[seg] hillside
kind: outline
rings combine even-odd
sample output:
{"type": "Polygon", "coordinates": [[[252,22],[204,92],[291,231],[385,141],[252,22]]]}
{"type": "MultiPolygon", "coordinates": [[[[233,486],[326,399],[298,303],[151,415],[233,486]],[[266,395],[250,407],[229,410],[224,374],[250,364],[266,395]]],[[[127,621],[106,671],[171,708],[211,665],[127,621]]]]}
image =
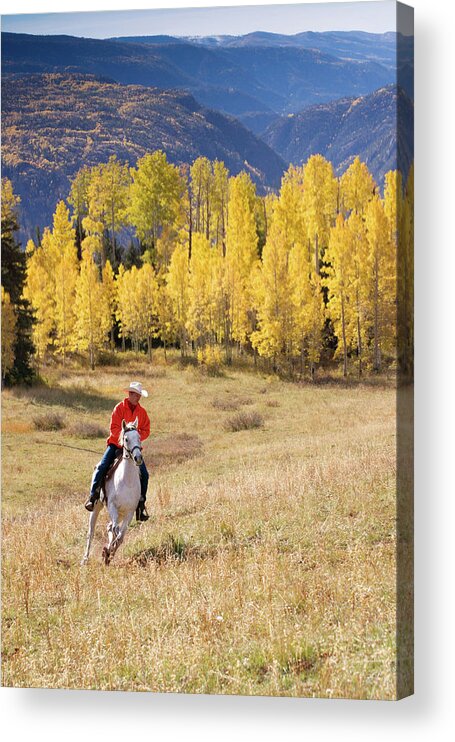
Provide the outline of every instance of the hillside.
{"type": "Polygon", "coordinates": [[[260,187],[278,187],[285,163],[273,151],[238,122],[215,111],[204,110],[189,94],[173,91],[163,91],[141,86],[123,85],[91,76],[52,74],[28,74],[19,76],[5,76],[2,82],[2,137],[3,175],[9,176],[22,200],[21,226],[29,236],[36,226],[48,225],[57,200],[67,195],[70,177],[84,164],[91,166],[107,159],[114,154],[121,160],[134,165],[139,157],[152,150],[163,149],[172,163],[192,163],[200,155],[223,160],[233,175],[245,168],[260,187]]]}
{"type": "Polygon", "coordinates": [[[301,165],[310,155],[320,153],[332,162],[337,173],[342,172],[357,154],[367,164],[376,180],[380,185],[386,172],[397,167],[397,162],[403,173],[407,174],[412,157],[413,139],[413,103],[401,89],[390,86],[378,90],[367,96],[356,98],[345,98],[332,102],[310,107],[297,114],[281,118],[270,126],[263,135],[263,139],[288,162],[301,165]],[[402,127],[397,135],[397,110],[402,127]],[[399,154],[396,153],[399,140],[399,154]]]}

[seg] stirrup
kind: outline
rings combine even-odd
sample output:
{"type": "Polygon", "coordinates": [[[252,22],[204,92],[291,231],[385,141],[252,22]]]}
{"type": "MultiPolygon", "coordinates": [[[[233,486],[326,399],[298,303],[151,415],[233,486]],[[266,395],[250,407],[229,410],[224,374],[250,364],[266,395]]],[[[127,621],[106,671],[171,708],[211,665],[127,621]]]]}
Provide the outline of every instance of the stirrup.
{"type": "Polygon", "coordinates": [[[93,500],[91,495],[84,504],[84,506],[89,512],[93,512],[95,505],[99,500],[100,499],[100,495],[97,491],[93,500]]]}

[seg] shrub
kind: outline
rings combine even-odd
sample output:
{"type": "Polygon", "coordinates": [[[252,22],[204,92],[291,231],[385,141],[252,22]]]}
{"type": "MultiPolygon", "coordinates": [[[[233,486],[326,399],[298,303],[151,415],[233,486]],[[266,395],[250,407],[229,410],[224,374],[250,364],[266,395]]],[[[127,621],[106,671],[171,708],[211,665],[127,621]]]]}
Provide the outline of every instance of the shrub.
{"type": "Polygon", "coordinates": [[[226,411],[233,411],[238,410],[241,405],[249,405],[253,403],[253,399],[246,397],[239,397],[235,396],[230,398],[215,398],[212,402],[213,407],[226,411]]]}
{"type": "Polygon", "coordinates": [[[54,431],[62,429],[65,427],[65,421],[62,415],[58,413],[54,412],[48,412],[41,415],[33,417],[33,423],[36,430],[43,431],[54,431]]]}
{"type": "Polygon", "coordinates": [[[226,431],[237,432],[242,430],[253,429],[263,427],[264,423],[262,415],[256,411],[249,412],[240,412],[225,422],[224,427],[226,431]]]}

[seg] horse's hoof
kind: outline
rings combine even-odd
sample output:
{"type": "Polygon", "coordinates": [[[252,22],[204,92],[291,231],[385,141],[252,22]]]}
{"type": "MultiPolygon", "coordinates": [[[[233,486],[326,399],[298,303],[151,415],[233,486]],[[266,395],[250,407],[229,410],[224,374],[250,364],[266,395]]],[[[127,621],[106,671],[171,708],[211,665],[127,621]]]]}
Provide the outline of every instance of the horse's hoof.
{"type": "Polygon", "coordinates": [[[106,566],[109,565],[110,558],[110,554],[108,548],[105,546],[102,551],[102,556],[104,563],[106,566]]]}

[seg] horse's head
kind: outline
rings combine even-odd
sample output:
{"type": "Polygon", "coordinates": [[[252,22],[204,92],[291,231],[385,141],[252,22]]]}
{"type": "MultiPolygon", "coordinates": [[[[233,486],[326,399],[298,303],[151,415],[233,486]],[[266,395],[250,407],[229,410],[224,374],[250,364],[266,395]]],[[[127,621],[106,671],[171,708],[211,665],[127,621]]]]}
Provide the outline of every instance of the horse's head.
{"type": "Polygon", "coordinates": [[[138,423],[138,418],[132,423],[126,423],[124,419],[122,422],[122,431],[120,439],[120,442],[127,456],[131,457],[137,466],[140,466],[143,462],[141,440],[139,433],[137,429],[138,423]]]}

